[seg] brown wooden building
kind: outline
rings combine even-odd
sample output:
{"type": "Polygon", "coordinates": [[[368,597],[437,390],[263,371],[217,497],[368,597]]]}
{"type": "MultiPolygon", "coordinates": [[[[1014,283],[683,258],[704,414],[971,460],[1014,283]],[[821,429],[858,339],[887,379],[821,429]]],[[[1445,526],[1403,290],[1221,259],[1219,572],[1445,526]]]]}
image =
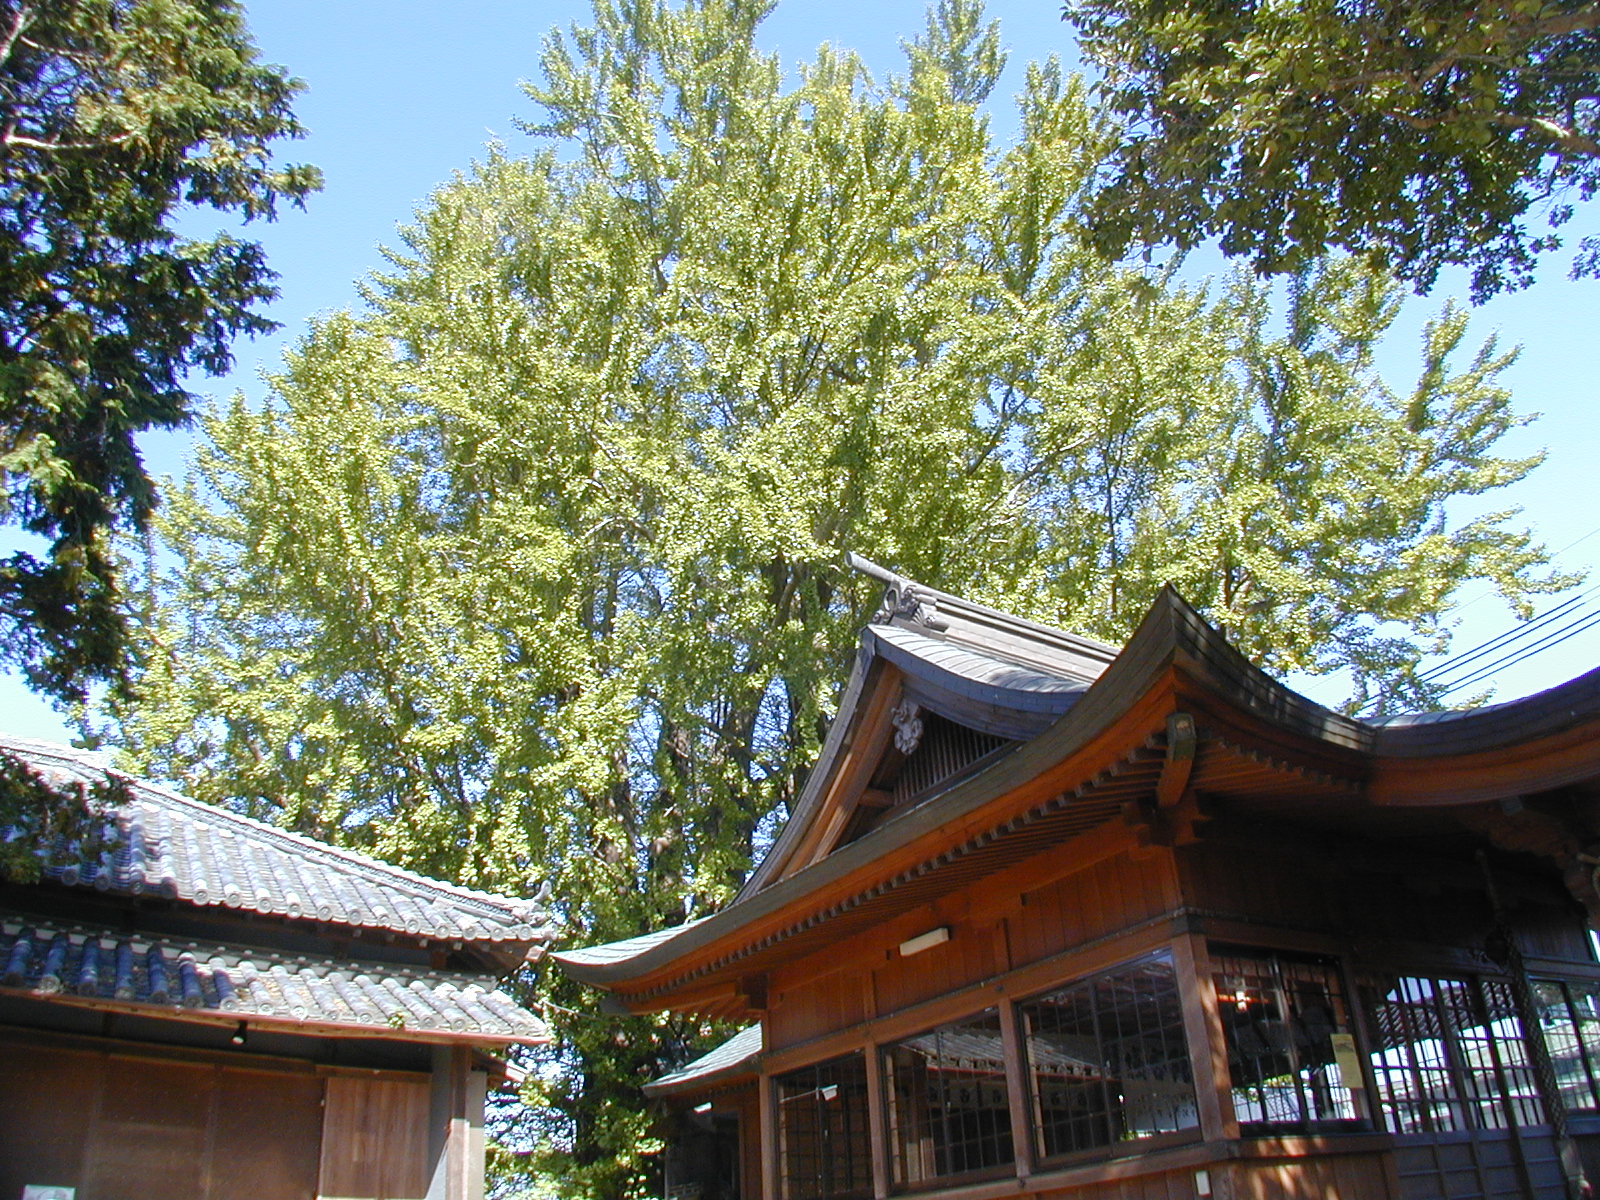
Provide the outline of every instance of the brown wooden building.
{"type": "Polygon", "coordinates": [[[1114,649],[985,608],[858,563],[888,583],[820,760],[783,834],[734,902],[713,916],[634,940],[557,955],[566,970],[632,1012],[675,1009],[754,1024],[737,1039],[653,1086],[689,1132],[668,1161],[669,1188],[684,1200],[852,1200],[914,1192],[981,1200],[1000,1196],[1312,1198],[1569,1197],[1600,1178],[1600,971],[1588,932],[1600,903],[1600,670],[1532,698],[1479,710],[1381,722],[1345,718],[1302,698],[1252,667],[1174,593],[1164,593],[1124,648],[1114,649]]]}
{"type": "Polygon", "coordinates": [[[73,1200],[149,1200],[153,1198],[281,1200],[468,1200],[483,1196],[485,1091],[507,1075],[506,1048],[545,1039],[542,1023],[500,990],[496,982],[549,940],[549,923],[536,905],[440,883],[106,771],[92,755],[42,743],[0,739],[0,750],[59,788],[117,780],[123,797],[111,815],[117,838],[100,856],[59,855],[38,885],[0,885],[0,1199],[20,1200],[28,1189],[67,1189],[73,1200]]]}

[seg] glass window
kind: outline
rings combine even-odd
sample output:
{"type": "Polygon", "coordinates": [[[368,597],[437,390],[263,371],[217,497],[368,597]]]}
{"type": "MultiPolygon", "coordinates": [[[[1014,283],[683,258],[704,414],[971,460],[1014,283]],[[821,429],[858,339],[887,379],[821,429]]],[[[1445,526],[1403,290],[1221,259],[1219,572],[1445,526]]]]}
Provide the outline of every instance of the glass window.
{"type": "Polygon", "coordinates": [[[1600,984],[1593,981],[1540,981],[1534,984],[1534,995],[1541,1031],[1562,1100],[1569,1110],[1593,1112],[1600,1108],[1600,984]]]}
{"type": "Polygon", "coordinates": [[[1349,1013],[1336,965],[1327,960],[1246,951],[1222,951],[1213,955],[1214,982],[1227,1044],[1235,1115],[1246,1132],[1303,1127],[1358,1119],[1353,1090],[1362,1086],[1349,1013]]]}
{"type": "Polygon", "coordinates": [[[859,1052],[776,1077],[781,1188],[783,1200],[840,1200],[872,1195],[870,1144],[865,1059],[859,1052]]]}
{"type": "Polygon", "coordinates": [[[903,1186],[1005,1165],[1014,1161],[1003,1044],[998,1013],[993,1010],[888,1046],[883,1051],[888,1108],[888,1131],[894,1184],[903,1186]]]}
{"type": "Polygon", "coordinates": [[[1386,1122],[1393,1132],[1442,1132],[1543,1124],[1544,1114],[1510,984],[1496,980],[1393,976],[1363,980],[1362,990],[1375,1042],[1372,1065],[1386,1122]]]}
{"type": "Polygon", "coordinates": [[[1183,1026],[1181,1005],[1172,962],[1164,955],[1129,964],[1018,1005],[1018,1020],[1027,1060],[1034,1134],[1041,1157],[1069,1154],[1198,1126],[1193,1077],[1183,1026]]]}

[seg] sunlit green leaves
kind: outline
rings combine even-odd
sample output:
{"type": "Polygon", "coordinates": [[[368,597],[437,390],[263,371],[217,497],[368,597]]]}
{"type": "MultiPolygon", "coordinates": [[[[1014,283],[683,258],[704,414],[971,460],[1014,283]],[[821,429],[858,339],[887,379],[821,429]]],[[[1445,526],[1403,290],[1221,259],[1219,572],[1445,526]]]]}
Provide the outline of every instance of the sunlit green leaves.
{"type": "MultiPolygon", "coordinates": [[[[1445,264],[1471,267],[1475,299],[1530,283],[1537,258],[1560,244],[1556,231],[1572,210],[1549,199],[1589,199],[1600,184],[1600,111],[1593,102],[1600,71],[1600,5],[1591,0],[1485,5],[1419,0],[1350,4],[1335,0],[1187,0],[1074,0],[1064,6],[1090,56],[1105,72],[1105,100],[1125,132],[1111,163],[1112,182],[1096,206],[1096,236],[1105,248],[1120,252],[1132,242],[1190,248],[1212,237],[1263,272],[1298,271],[1330,249],[1341,249],[1397,271],[1425,292],[1445,264]]],[[[1575,270],[1593,275],[1596,247],[1586,245],[1575,270]]]]}

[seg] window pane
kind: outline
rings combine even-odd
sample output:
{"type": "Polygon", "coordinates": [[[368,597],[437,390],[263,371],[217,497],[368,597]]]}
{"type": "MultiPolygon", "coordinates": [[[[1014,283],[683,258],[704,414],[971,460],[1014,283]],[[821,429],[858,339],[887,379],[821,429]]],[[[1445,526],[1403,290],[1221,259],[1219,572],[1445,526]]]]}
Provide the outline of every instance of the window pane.
{"type": "Polygon", "coordinates": [[[780,1076],[774,1082],[777,1090],[782,1194],[785,1200],[833,1200],[869,1196],[872,1191],[866,1079],[864,1055],[857,1053],[780,1076]]]}
{"type": "Polygon", "coordinates": [[[1183,1027],[1181,1006],[1171,960],[1160,956],[1085,980],[1017,1006],[1027,1057],[1036,1143],[1041,1157],[1067,1154],[1198,1125],[1192,1074],[1183,1027]]]}
{"type": "Polygon", "coordinates": [[[1600,984],[1588,981],[1541,981],[1533,986],[1540,1027],[1563,1102],[1571,1111],[1595,1111],[1598,1106],[1600,1071],[1600,984]]]}
{"type": "Polygon", "coordinates": [[[1390,977],[1364,981],[1362,989],[1372,1020],[1376,1040],[1372,1063],[1379,1082],[1379,1101],[1389,1126],[1394,1132],[1449,1131],[1543,1124],[1545,1118],[1512,989],[1503,981],[1467,978],[1390,977]]]}
{"type": "Polygon", "coordinates": [[[1439,992],[1456,1031],[1467,1092],[1473,1099],[1481,1128],[1503,1128],[1510,1124],[1522,1127],[1543,1123],[1543,1112],[1525,1046],[1522,1023],[1516,1011],[1512,990],[1507,983],[1489,980],[1468,981],[1443,986],[1439,992]]]}
{"type": "Polygon", "coordinates": [[[1400,1133],[1453,1131],[1470,1128],[1451,1066],[1436,987],[1432,980],[1400,977],[1391,984],[1371,983],[1363,987],[1367,1011],[1376,1041],[1372,1062],[1378,1085],[1380,1106],[1392,1131],[1400,1133]]]}
{"type": "Polygon", "coordinates": [[[1272,1128],[1357,1119],[1352,1090],[1362,1087],[1361,1078],[1345,1079],[1345,1073],[1353,1059],[1352,1029],[1338,971],[1332,962],[1266,954],[1223,953],[1214,958],[1216,992],[1227,1041],[1235,1112],[1241,1125],[1272,1128]]]}
{"type": "Polygon", "coordinates": [[[889,1107],[888,1122],[894,1183],[902,1185],[1004,1165],[1014,1161],[1003,1047],[998,1012],[991,1010],[972,1019],[944,1027],[884,1048],[884,1060],[889,1107]]]}

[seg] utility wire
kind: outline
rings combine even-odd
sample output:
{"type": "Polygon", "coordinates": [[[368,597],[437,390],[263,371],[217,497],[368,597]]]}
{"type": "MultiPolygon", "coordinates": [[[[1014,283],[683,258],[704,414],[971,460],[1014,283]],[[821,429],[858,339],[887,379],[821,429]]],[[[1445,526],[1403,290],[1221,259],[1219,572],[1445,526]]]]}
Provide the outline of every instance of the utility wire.
{"type": "Polygon", "coordinates": [[[1472,661],[1516,641],[1524,639],[1538,629],[1570,613],[1588,597],[1600,590],[1600,584],[1596,584],[1575,596],[1563,601],[1547,612],[1529,621],[1521,623],[1491,639],[1418,674],[1417,679],[1422,680],[1450,673],[1472,661]]]}
{"type": "MultiPolygon", "coordinates": [[[[1585,601],[1600,590],[1599,582],[1559,603],[1555,607],[1417,675],[1419,681],[1448,682],[1438,677],[1448,675],[1489,654],[1506,649],[1555,621],[1581,614],[1585,601]]],[[[1521,647],[1489,663],[1472,668],[1468,675],[1447,685],[1439,694],[1441,698],[1475,682],[1481,681],[1497,670],[1514,666],[1600,623],[1600,612],[1579,615],[1577,620],[1551,632],[1530,645],[1521,647]]],[[[1370,699],[1355,712],[1357,716],[1381,705],[1386,697],[1381,693],[1370,699]]],[[[1578,541],[1600,532],[1599,526],[1578,541]]]]}
{"type": "Polygon", "coordinates": [[[1486,678],[1502,667],[1515,666],[1538,653],[1551,649],[1574,636],[1600,624],[1600,612],[1594,612],[1585,615],[1528,646],[1524,647],[1482,667],[1464,678],[1449,685],[1440,695],[1443,696],[1486,678]]]}

